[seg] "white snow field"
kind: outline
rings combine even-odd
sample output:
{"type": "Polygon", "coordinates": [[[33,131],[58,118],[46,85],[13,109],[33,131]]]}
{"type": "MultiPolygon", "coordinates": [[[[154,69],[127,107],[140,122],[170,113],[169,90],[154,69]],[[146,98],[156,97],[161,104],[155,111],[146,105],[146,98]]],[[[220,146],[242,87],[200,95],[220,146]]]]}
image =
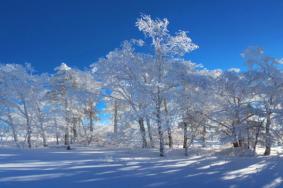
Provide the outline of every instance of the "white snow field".
{"type": "Polygon", "coordinates": [[[0,148],[0,188],[20,187],[21,188],[71,188],[75,187],[84,188],[150,188],[160,187],[181,188],[191,187],[199,188],[203,187],[216,188],[224,187],[231,188],[245,187],[268,188],[283,187],[283,164],[282,159],[283,155],[278,154],[267,157],[262,156],[252,157],[226,157],[203,151],[196,152],[196,150],[192,151],[190,156],[185,157],[182,150],[173,150],[167,153],[166,157],[158,157],[158,152],[154,150],[105,149],[96,149],[80,147],[70,151],[67,151],[61,148],[45,149],[36,149],[30,150],[24,149],[0,148]]]}

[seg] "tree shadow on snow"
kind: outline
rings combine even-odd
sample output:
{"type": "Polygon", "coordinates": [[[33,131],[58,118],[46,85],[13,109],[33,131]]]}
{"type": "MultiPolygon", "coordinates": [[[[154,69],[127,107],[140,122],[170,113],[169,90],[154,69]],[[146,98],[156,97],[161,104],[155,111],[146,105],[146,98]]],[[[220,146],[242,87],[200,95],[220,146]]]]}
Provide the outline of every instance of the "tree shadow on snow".
{"type": "Polygon", "coordinates": [[[140,150],[116,149],[89,149],[85,148],[68,151],[57,149],[20,150],[6,149],[1,149],[0,162],[0,188],[11,187],[44,187],[52,188],[59,187],[109,187],[122,188],[133,187],[137,188],[144,187],[225,187],[233,188],[242,187],[260,187],[269,188],[280,187],[282,181],[283,167],[280,156],[260,157],[227,157],[212,155],[192,155],[188,157],[184,157],[181,150],[176,150],[177,154],[162,158],[158,157],[158,152],[155,150],[140,150]]]}

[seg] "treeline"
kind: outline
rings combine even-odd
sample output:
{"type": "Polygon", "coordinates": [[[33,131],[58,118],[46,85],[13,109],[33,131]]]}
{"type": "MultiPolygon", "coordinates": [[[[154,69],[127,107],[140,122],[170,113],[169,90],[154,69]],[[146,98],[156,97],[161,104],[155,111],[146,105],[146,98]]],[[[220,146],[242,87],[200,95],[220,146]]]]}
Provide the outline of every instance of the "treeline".
{"type": "Polygon", "coordinates": [[[90,144],[96,142],[103,142],[108,145],[128,143],[126,145],[139,143],[142,148],[159,147],[161,157],[165,155],[165,145],[173,149],[176,140],[181,140],[186,156],[189,148],[196,139],[205,147],[210,135],[223,143],[229,143],[234,147],[255,152],[258,145],[265,146],[265,155],[270,155],[272,143],[280,143],[282,134],[281,128],[282,112],[283,75],[281,69],[282,60],[265,55],[261,48],[253,47],[247,49],[241,55],[247,66],[247,71],[241,71],[234,68],[226,71],[218,70],[208,70],[200,65],[186,60],[187,54],[199,48],[183,30],[172,35],[168,30],[168,20],[153,19],[149,16],[143,14],[136,22],[137,27],[145,36],[145,40],[133,39],[122,43],[121,47],[109,52],[106,56],[90,66],[89,70],[82,70],[70,68],[64,63],[57,67],[54,74],[36,74],[30,65],[6,64],[0,64],[0,124],[3,137],[12,137],[16,144],[24,143],[31,148],[34,141],[41,140],[42,145],[46,146],[50,143],[63,141],[69,150],[72,143],[79,143],[90,144]],[[100,136],[95,124],[99,122],[98,113],[112,114],[111,133],[100,136]],[[106,103],[106,110],[98,106],[102,101],[106,103]]]}

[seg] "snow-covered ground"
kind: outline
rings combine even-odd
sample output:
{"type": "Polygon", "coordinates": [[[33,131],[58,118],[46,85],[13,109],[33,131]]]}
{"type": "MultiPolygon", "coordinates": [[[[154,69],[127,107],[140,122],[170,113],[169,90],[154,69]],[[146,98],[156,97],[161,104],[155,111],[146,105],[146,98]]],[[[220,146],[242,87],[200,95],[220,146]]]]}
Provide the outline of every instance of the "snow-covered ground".
{"type": "Polygon", "coordinates": [[[204,151],[191,151],[192,155],[188,157],[183,156],[182,150],[174,150],[167,153],[167,157],[162,158],[158,157],[158,152],[154,150],[105,149],[79,148],[69,151],[60,148],[46,149],[23,150],[8,148],[0,148],[0,188],[12,187],[31,188],[69,188],[73,187],[86,188],[90,187],[95,188],[137,188],[146,187],[150,188],[159,187],[181,188],[190,187],[218,187],[232,188],[243,187],[261,187],[266,188],[283,187],[283,164],[282,159],[283,155],[265,157],[261,156],[255,157],[226,157],[204,151]]]}

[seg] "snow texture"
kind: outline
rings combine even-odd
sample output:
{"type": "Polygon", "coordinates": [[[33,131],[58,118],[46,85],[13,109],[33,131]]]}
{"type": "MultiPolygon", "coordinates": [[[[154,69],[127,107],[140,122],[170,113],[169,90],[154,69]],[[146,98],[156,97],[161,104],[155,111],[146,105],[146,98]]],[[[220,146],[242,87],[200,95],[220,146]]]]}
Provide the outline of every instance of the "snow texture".
{"type": "Polygon", "coordinates": [[[109,187],[122,188],[134,187],[139,188],[172,187],[176,188],[180,187],[227,187],[231,188],[246,187],[258,187],[269,188],[282,187],[282,180],[283,170],[282,155],[265,157],[261,156],[255,157],[232,157],[213,154],[209,151],[197,149],[189,149],[189,157],[184,157],[182,150],[170,150],[164,158],[158,157],[157,150],[137,149],[133,150],[125,149],[106,149],[76,148],[70,151],[59,148],[37,149],[31,150],[22,150],[10,148],[0,148],[0,188],[7,188],[27,187],[31,188],[84,187],[111,188],[109,187]]]}

